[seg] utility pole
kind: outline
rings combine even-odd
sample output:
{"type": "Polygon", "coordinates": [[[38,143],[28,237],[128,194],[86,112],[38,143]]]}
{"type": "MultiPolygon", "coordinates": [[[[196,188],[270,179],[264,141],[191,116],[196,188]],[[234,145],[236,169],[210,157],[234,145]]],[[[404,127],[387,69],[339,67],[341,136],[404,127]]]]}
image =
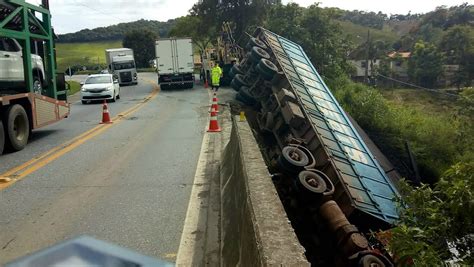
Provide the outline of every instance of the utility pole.
{"type": "Polygon", "coordinates": [[[364,79],[367,84],[369,83],[368,79],[369,71],[369,64],[370,46],[370,31],[369,29],[367,33],[366,50],[366,58],[365,71],[365,75],[364,79]]]}

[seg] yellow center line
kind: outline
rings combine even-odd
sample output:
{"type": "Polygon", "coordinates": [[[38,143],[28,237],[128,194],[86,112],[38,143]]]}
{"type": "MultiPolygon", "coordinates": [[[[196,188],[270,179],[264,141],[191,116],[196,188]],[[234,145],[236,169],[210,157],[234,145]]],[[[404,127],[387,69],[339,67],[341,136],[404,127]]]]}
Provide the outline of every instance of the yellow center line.
{"type": "MultiPolygon", "coordinates": [[[[57,146],[46,152],[24,163],[9,170],[4,173],[0,174],[0,181],[3,179],[7,182],[2,183],[0,182],[0,191],[12,185],[18,181],[64,155],[89,140],[102,133],[114,125],[115,124],[101,124],[83,133],[69,141],[57,146]]],[[[159,92],[159,87],[151,81],[146,80],[154,86],[154,90],[143,100],[138,104],[119,114],[111,119],[116,123],[121,121],[141,108],[145,104],[157,96],[159,92]]]]}

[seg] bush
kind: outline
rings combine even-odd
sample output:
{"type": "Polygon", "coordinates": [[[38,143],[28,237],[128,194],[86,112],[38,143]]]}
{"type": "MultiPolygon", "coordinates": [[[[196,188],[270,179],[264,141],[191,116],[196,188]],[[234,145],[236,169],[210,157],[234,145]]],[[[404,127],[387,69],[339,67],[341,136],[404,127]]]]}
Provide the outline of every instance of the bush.
{"type": "Polygon", "coordinates": [[[472,146],[466,133],[468,129],[472,132],[472,127],[466,126],[467,121],[471,116],[429,115],[410,107],[388,103],[382,95],[377,90],[359,83],[355,83],[344,77],[341,77],[328,83],[333,90],[335,96],[343,107],[368,133],[384,152],[389,151],[405,162],[409,162],[405,146],[405,140],[409,143],[416,158],[423,182],[434,183],[447,168],[459,160],[471,158],[472,146]]]}
{"type": "Polygon", "coordinates": [[[400,182],[400,190],[403,197],[403,203],[400,214],[401,218],[396,228],[392,229],[389,241],[389,248],[394,254],[399,265],[403,266],[411,261],[416,266],[443,266],[443,261],[454,260],[467,266],[473,266],[474,262],[474,203],[473,199],[474,185],[474,162],[466,162],[456,164],[447,170],[434,187],[423,185],[417,188],[413,188],[405,182],[400,182]]]}

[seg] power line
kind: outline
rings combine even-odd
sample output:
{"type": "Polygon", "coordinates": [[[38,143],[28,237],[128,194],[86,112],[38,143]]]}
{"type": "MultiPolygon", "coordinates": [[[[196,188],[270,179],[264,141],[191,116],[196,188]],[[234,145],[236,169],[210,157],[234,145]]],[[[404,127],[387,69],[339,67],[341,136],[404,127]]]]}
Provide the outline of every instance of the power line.
{"type": "Polygon", "coordinates": [[[121,19],[122,21],[122,19],[115,16],[109,14],[102,11],[80,3],[75,0],[73,1],[78,5],[82,6],[95,11],[99,13],[103,14],[116,19],[120,21],[121,19]]]}
{"type": "Polygon", "coordinates": [[[450,93],[440,92],[439,90],[422,87],[417,85],[406,82],[389,77],[381,74],[376,74],[379,76],[386,79],[397,82],[401,84],[407,85],[413,87],[424,90],[437,93],[455,97],[459,97],[459,95],[450,93]]]}

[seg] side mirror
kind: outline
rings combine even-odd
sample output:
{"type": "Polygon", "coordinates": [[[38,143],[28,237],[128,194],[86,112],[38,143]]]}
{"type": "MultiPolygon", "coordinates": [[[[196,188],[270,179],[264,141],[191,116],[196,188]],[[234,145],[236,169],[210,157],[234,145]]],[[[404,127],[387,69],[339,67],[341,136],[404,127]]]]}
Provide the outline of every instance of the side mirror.
{"type": "Polygon", "coordinates": [[[80,84],[81,86],[85,84],[84,82],[80,82],[80,84]]]}

